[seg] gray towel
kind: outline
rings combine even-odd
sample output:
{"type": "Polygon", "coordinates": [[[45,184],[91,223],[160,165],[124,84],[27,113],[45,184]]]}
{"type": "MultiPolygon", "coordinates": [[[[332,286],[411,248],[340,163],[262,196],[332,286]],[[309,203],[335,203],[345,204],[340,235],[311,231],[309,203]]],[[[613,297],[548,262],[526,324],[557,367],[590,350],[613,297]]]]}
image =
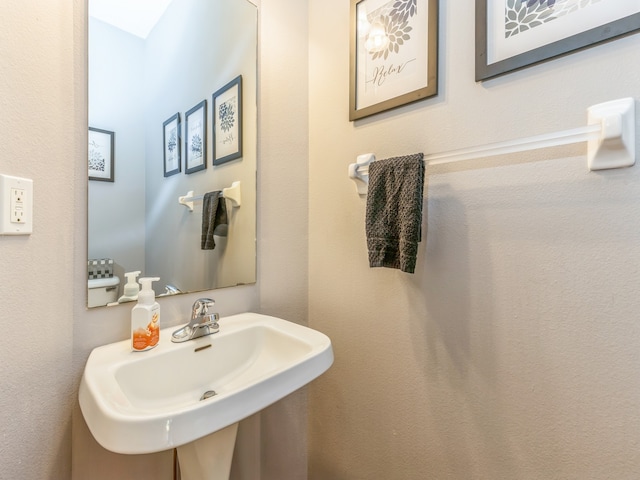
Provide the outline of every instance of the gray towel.
{"type": "Polygon", "coordinates": [[[211,250],[215,248],[214,235],[225,236],[227,235],[228,220],[226,208],[226,203],[221,191],[207,192],[203,198],[202,224],[201,247],[202,250],[211,250]]]}
{"type": "Polygon", "coordinates": [[[418,243],[421,239],[422,211],[424,180],[424,168],[423,153],[372,162],[369,166],[369,183],[367,197],[365,224],[370,267],[386,267],[399,269],[408,273],[414,273],[416,263],[418,243]]]}

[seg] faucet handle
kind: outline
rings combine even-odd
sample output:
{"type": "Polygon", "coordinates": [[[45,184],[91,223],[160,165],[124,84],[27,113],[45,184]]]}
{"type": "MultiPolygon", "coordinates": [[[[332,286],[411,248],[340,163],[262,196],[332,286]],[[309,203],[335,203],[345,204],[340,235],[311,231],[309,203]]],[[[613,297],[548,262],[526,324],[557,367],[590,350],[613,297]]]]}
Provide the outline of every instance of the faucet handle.
{"type": "Polygon", "coordinates": [[[183,342],[189,340],[216,333],[219,331],[219,324],[217,323],[219,319],[219,314],[214,312],[210,312],[215,303],[214,299],[206,298],[200,298],[193,303],[192,310],[192,317],[190,323],[172,333],[172,342],[183,342]]]}
{"type": "Polygon", "coordinates": [[[208,310],[214,306],[215,302],[213,299],[207,298],[200,298],[193,303],[192,310],[192,320],[198,317],[202,317],[208,314],[208,310]]]}

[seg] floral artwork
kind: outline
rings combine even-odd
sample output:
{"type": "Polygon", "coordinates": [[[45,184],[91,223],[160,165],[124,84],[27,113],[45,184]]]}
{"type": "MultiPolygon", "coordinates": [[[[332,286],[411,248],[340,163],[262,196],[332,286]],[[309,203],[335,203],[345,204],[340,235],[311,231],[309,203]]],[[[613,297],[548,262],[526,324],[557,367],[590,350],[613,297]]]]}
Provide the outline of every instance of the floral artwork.
{"type": "Polygon", "coordinates": [[[163,123],[164,157],[164,176],[168,177],[180,172],[181,168],[180,147],[180,117],[178,112],[163,123]]]}
{"type": "Polygon", "coordinates": [[[96,140],[93,139],[89,141],[89,169],[98,172],[104,173],[106,169],[106,162],[104,145],[99,144],[96,140]]]}
{"type": "Polygon", "coordinates": [[[223,102],[220,106],[219,112],[220,124],[221,129],[225,132],[229,132],[231,130],[235,123],[236,101],[236,97],[232,97],[229,101],[223,102]]]}
{"type": "Polygon", "coordinates": [[[356,25],[355,36],[352,40],[351,98],[350,119],[353,120],[437,94],[437,0],[352,0],[352,21],[356,25]]]}
{"type": "Polygon", "coordinates": [[[88,136],[88,176],[89,180],[94,180],[110,182],[114,182],[114,132],[89,127],[88,136]]]}
{"type": "Polygon", "coordinates": [[[175,157],[175,155],[177,148],[177,130],[175,127],[170,130],[169,134],[169,138],[167,144],[167,149],[169,153],[172,157],[175,157]]]}
{"type": "Polygon", "coordinates": [[[186,140],[186,164],[185,173],[189,174],[206,169],[206,99],[191,109],[185,114],[186,122],[185,130],[186,140]]]}
{"type": "Polygon", "coordinates": [[[476,81],[481,81],[570,53],[609,40],[638,31],[640,27],[640,2],[627,0],[476,0],[476,81]]]}
{"type": "Polygon", "coordinates": [[[414,29],[409,20],[417,14],[417,0],[398,0],[385,5],[382,9],[375,11],[368,19],[372,24],[379,22],[386,33],[388,41],[385,47],[379,50],[369,50],[373,60],[382,56],[386,60],[391,53],[399,53],[401,47],[412,38],[410,32],[414,29]]]}
{"type": "Polygon", "coordinates": [[[587,7],[602,0],[507,0],[505,7],[505,38],[521,33],[549,22],[587,7]]]}
{"type": "MultiPolygon", "coordinates": [[[[190,147],[192,155],[193,161],[200,161],[202,157],[203,153],[203,143],[202,138],[199,131],[191,136],[190,143],[190,147]]],[[[201,128],[201,126],[198,127],[201,128]]]]}
{"type": "Polygon", "coordinates": [[[242,157],[242,76],[238,76],[213,94],[214,126],[213,130],[214,136],[214,144],[213,164],[218,165],[242,157]]]}

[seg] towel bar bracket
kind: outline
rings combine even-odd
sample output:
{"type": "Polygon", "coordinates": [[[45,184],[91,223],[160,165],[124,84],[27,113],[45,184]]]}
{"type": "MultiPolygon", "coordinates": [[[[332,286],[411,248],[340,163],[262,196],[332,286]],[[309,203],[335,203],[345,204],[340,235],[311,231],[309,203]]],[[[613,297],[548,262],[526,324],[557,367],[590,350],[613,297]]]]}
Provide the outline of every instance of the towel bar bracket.
{"type": "Polygon", "coordinates": [[[588,110],[588,124],[601,124],[601,130],[599,138],[588,140],[588,166],[590,171],[626,167],[635,165],[635,133],[636,129],[635,108],[635,100],[631,98],[625,98],[592,106],[588,110]]]}
{"type": "MultiPolygon", "coordinates": [[[[234,181],[231,186],[223,189],[222,194],[224,198],[230,201],[232,206],[237,208],[241,206],[241,185],[240,181],[234,181]]],[[[195,200],[202,200],[205,195],[200,195],[194,196],[194,190],[189,190],[186,195],[178,197],[179,204],[184,205],[192,212],[195,200]]]]}
{"type": "Polygon", "coordinates": [[[371,153],[366,154],[362,154],[357,157],[356,163],[349,165],[349,178],[355,181],[358,194],[363,195],[367,193],[368,187],[368,167],[371,162],[375,161],[375,155],[371,153]]]}
{"type": "Polygon", "coordinates": [[[191,212],[193,211],[194,201],[194,191],[190,189],[185,196],[180,196],[177,201],[181,204],[186,206],[191,212]]]}

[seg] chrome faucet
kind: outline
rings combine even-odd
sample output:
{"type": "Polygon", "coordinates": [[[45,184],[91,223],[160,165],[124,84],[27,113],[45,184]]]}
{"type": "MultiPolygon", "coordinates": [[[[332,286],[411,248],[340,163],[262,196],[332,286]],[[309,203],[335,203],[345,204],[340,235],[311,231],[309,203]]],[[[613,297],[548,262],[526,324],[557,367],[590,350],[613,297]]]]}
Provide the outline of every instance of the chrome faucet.
{"type": "Polygon", "coordinates": [[[181,293],[183,293],[180,289],[173,285],[169,284],[168,283],[165,287],[165,295],[175,295],[181,293]]]}
{"type": "Polygon", "coordinates": [[[183,342],[200,337],[217,333],[219,330],[219,314],[214,312],[209,312],[216,302],[212,299],[208,298],[202,298],[195,301],[192,307],[191,319],[190,323],[172,333],[172,342],[183,342]]]}

